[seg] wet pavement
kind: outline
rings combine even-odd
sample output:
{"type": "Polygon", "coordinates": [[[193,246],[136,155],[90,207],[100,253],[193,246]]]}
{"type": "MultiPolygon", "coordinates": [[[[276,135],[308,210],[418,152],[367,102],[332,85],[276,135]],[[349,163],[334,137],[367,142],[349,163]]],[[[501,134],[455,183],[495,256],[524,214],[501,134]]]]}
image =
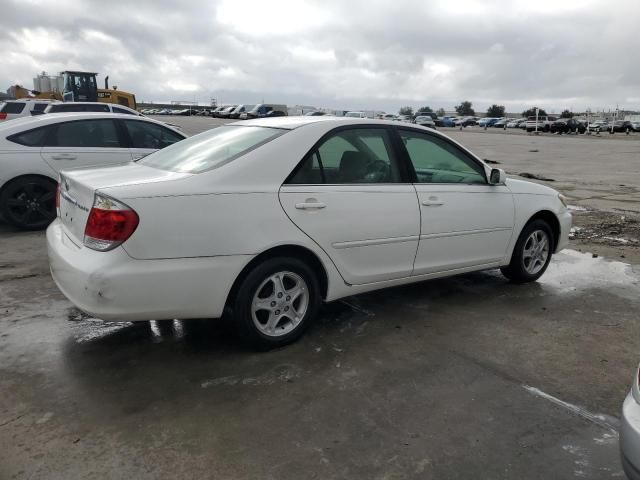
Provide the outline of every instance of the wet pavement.
{"type": "Polygon", "coordinates": [[[18,233],[1,231],[0,277],[0,478],[66,479],[103,478],[224,478],[237,479],[416,478],[457,479],[622,478],[618,455],[617,418],[640,355],[639,300],[640,270],[633,266],[570,250],[557,255],[540,282],[516,287],[492,270],[356,296],[324,306],[321,318],[299,343],[277,351],[256,354],[242,348],[225,322],[201,320],[129,323],[105,322],[83,316],[63,298],[48,275],[43,233],[18,233]]]}

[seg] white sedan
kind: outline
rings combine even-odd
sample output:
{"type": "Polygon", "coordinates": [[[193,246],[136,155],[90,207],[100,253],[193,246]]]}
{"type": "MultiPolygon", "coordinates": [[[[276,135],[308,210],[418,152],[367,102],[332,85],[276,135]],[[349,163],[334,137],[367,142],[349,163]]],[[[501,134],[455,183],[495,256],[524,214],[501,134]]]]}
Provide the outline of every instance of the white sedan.
{"type": "Polygon", "coordinates": [[[634,379],[631,390],[628,395],[623,405],[622,418],[622,423],[620,435],[620,444],[623,467],[627,476],[631,480],[640,480],[640,367],[635,373],[634,379]]]}
{"type": "Polygon", "coordinates": [[[229,311],[247,341],[264,349],[294,341],[313,320],[322,302],[382,288],[472,271],[499,268],[514,282],[532,282],[543,274],[553,254],[566,246],[572,219],[560,194],[543,185],[505,178],[504,171],[491,168],[459,144],[431,129],[388,121],[320,116],[261,119],[223,126],[195,136],[125,166],[62,173],[58,217],[46,231],[52,276],[63,293],[80,309],[96,317],[111,320],[137,320],[187,318],[216,318],[229,311]]]}
{"type": "Polygon", "coordinates": [[[43,229],[56,217],[55,194],[60,170],[94,166],[105,166],[128,163],[185,138],[184,134],[159,122],[145,117],[127,116],[111,113],[60,113],[60,114],[21,118],[0,124],[0,211],[7,222],[24,229],[43,229]]]}

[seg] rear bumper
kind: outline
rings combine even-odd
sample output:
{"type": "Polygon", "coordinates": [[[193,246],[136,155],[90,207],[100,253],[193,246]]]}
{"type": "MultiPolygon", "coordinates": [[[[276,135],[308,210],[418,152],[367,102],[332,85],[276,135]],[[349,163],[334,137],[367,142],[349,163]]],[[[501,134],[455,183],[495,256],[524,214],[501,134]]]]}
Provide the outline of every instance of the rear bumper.
{"type": "Polygon", "coordinates": [[[622,418],[620,432],[620,444],[623,466],[628,478],[632,480],[640,480],[640,405],[630,392],[623,404],[622,418]]]}
{"type": "Polygon", "coordinates": [[[571,213],[567,210],[557,215],[558,220],[560,225],[560,232],[558,240],[558,244],[556,246],[555,253],[556,253],[567,247],[569,243],[569,235],[572,225],[572,217],[571,213]]]}
{"type": "Polygon", "coordinates": [[[108,320],[140,320],[186,318],[216,318],[222,315],[228,293],[237,276],[252,257],[244,255],[197,258],[142,260],[133,259],[120,247],[108,252],[98,252],[72,242],[65,233],[60,222],[56,219],[47,230],[47,246],[52,277],[63,294],[81,310],[97,318],[108,320]]]}

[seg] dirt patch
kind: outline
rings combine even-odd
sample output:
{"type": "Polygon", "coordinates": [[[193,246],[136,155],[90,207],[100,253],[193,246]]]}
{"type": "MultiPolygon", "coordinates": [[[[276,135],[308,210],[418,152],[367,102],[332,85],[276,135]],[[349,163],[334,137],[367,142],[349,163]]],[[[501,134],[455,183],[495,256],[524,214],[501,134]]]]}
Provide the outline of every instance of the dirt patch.
{"type": "Polygon", "coordinates": [[[635,263],[640,262],[640,215],[630,212],[616,212],[597,210],[573,210],[573,227],[570,234],[570,240],[580,251],[589,251],[610,258],[615,257],[624,259],[628,262],[635,263]]]}
{"type": "Polygon", "coordinates": [[[545,177],[541,175],[527,172],[523,172],[518,174],[518,176],[525,178],[538,180],[542,181],[553,182],[556,180],[554,179],[545,177]]]}

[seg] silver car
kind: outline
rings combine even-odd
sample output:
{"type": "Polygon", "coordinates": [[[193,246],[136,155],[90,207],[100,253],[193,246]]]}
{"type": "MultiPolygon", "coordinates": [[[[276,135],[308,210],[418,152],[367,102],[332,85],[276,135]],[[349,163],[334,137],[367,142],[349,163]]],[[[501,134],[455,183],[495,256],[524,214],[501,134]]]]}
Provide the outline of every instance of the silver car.
{"type": "Polygon", "coordinates": [[[623,406],[621,432],[620,433],[620,441],[622,461],[624,470],[627,476],[631,480],[640,480],[640,389],[639,385],[640,379],[640,367],[636,373],[633,385],[630,392],[624,402],[623,406]]]}
{"type": "Polygon", "coordinates": [[[421,115],[415,118],[415,123],[419,125],[435,129],[436,127],[435,123],[432,117],[428,115],[421,115]]]}

